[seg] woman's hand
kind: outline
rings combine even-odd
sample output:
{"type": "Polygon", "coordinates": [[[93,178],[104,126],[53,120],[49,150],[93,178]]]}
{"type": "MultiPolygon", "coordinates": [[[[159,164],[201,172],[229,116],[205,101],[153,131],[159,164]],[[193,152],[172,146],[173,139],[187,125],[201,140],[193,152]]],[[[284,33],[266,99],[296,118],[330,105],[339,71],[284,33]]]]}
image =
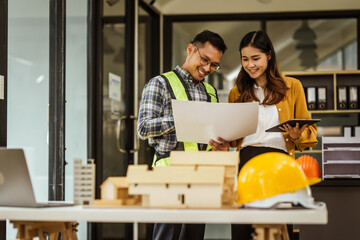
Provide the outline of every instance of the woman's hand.
{"type": "Polygon", "coordinates": [[[230,146],[230,143],[223,139],[219,137],[217,139],[220,143],[217,142],[212,139],[209,141],[209,145],[211,146],[213,151],[228,151],[230,146]]]}
{"type": "Polygon", "coordinates": [[[289,124],[284,124],[283,127],[278,127],[282,130],[287,132],[293,140],[297,140],[301,135],[302,133],[308,125],[309,124],[304,124],[300,129],[299,126],[299,122],[298,124],[297,122],[295,127],[293,127],[289,124]]]}

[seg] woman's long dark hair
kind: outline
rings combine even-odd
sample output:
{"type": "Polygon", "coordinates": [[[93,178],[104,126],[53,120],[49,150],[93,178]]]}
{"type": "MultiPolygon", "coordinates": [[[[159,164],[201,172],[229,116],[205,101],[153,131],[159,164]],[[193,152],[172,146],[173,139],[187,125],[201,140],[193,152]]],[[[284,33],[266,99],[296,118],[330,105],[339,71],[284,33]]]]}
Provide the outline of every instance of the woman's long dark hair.
{"type": "MultiPolygon", "coordinates": [[[[255,48],[268,55],[272,58],[268,61],[268,66],[266,70],[267,83],[265,90],[265,97],[262,105],[272,105],[276,104],[282,100],[285,96],[288,88],[280,73],[280,71],[277,65],[275,52],[271,41],[265,32],[261,31],[253,31],[246,34],[243,38],[240,43],[239,49],[241,58],[242,60],[241,50],[245,47],[250,46],[255,48]]],[[[249,102],[254,100],[259,101],[254,92],[254,84],[255,80],[249,76],[242,66],[240,71],[236,80],[236,84],[239,90],[240,96],[237,102],[249,102]]]]}

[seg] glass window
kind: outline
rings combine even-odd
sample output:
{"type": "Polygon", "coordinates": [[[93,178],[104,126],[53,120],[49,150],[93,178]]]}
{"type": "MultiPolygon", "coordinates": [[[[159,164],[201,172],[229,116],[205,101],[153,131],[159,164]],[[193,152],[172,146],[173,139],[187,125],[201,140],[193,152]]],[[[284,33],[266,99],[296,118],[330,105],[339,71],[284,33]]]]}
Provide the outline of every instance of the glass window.
{"type": "Polygon", "coordinates": [[[186,45],[191,42],[195,36],[197,34],[206,29],[210,30],[217,33],[222,36],[228,48],[221,61],[221,69],[217,72],[207,77],[206,81],[210,82],[218,89],[218,93],[220,98],[220,102],[227,102],[228,94],[231,89],[235,84],[236,77],[240,69],[240,57],[238,49],[241,38],[248,32],[256,30],[260,30],[260,21],[238,21],[214,22],[208,21],[210,22],[197,22],[175,23],[173,25],[172,68],[179,64],[180,66],[184,63],[186,56],[186,45]]]}
{"type": "MultiPolygon", "coordinates": [[[[49,101],[49,2],[18,0],[13,0],[9,1],[8,13],[9,22],[8,31],[8,88],[7,143],[9,147],[24,149],[37,201],[48,201],[48,170],[49,154],[48,147],[49,111],[48,107],[49,101]]],[[[87,87],[86,65],[87,61],[87,0],[67,1],[66,36],[66,109],[65,140],[66,146],[65,159],[68,163],[65,168],[65,198],[69,201],[73,200],[73,158],[86,158],[87,154],[87,87]]],[[[7,239],[15,239],[16,233],[11,224],[7,224],[7,239]]],[[[81,223],[78,232],[79,239],[86,239],[86,224],[81,223]]]]}
{"type": "Polygon", "coordinates": [[[354,40],[346,46],[345,47],[343,52],[344,54],[344,66],[345,70],[357,70],[358,63],[357,60],[358,60],[357,55],[358,51],[357,40],[354,40]]]}
{"type": "MultiPolygon", "coordinates": [[[[24,149],[36,197],[38,201],[46,201],[48,197],[48,125],[49,81],[49,2],[43,2],[40,7],[33,7],[34,3],[30,1],[22,0],[8,1],[8,82],[7,145],[11,148],[22,148],[24,149]]],[[[15,239],[16,233],[13,228],[12,224],[7,224],[7,238],[15,239]]]]}
{"type": "Polygon", "coordinates": [[[317,69],[318,70],[357,70],[357,43],[358,42],[354,41],[352,43],[348,44],[342,48],[337,50],[332,54],[321,61],[317,69]]]}
{"type": "Polygon", "coordinates": [[[48,198],[48,145],[47,141],[48,127],[49,74],[49,22],[48,9],[44,8],[29,8],[38,13],[25,15],[18,9],[29,5],[28,1],[10,1],[8,13],[9,17],[8,54],[8,66],[9,70],[8,85],[8,133],[7,137],[8,147],[17,147],[24,148],[32,178],[35,191],[38,200],[46,201],[48,198]]]}
{"type": "Polygon", "coordinates": [[[65,196],[66,200],[71,201],[73,200],[73,162],[74,158],[81,158],[85,160],[87,156],[87,87],[87,39],[87,0],[83,0],[81,1],[68,1],[67,8],[72,11],[67,11],[66,28],[66,98],[66,132],[65,134],[66,154],[65,158],[68,163],[65,170],[66,177],[65,190],[65,196]],[[76,13],[73,9],[77,9],[76,13]]]}
{"type": "Polygon", "coordinates": [[[337,50],[339,51],[337,51],[330,55],[320,62],[317,68],[319,70],[342,70],[343,66],[342,59],[343,55],[342,53],[344,52],[337,50]]]}
{"type": "MultiPolygon", "coordinates": [[[[68,164],[65,167],[65,200],[69,201],[73,201],[73,167],[75,158],[82,158],[85,164],[87,157],[87,8],[88,0],[82,0],[74,1],[68,0],[66,3],[66,80],[66,85],[65,128],[65,159],[68,164]]],[[[79,239],[87,239],[87,226],[86,222],[80,222],[77,234],[79,239]]]]}
{"type": "MultiPolygon", "coordinates": [[[[277,56],[278,63],[283,71],[308,71],[331,70],[354,69],[354,66],[357,66],[356,57],[357,51],[350,52],[348,49],[344,55],[343,49],[351,43],[357,41],[357,21],[353,18],[348,19],[329,19],[307,20],[291,20],[267,21],[267,32],[273,43],[277,56]],[[343,62],[344,57],[349,60],[343,62]]],[[[353,51],[354,46],[351,45],[353,51]]]]}

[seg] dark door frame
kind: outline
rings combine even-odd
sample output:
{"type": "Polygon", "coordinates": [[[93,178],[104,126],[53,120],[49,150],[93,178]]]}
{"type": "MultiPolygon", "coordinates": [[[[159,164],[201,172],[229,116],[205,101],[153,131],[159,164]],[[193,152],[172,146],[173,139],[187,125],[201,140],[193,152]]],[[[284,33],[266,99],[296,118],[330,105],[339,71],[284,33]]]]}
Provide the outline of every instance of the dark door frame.
{"type": "Polygon", "coordinates": [[[0,146],[5,147],[7,146],[7,70],[8,66],[7,62],[8,42],[8,0],[0,0],[0,23],[1,21],[0,30],[0,75],[4,76],[4,98],[2,101],[0,98],[0,113],[1,111],[0,118],[0,146]]]}
{"type": "MultiPolygon", "coordinates": [[[[0,99],[0,147],[7,147],[7,70],[7,66],[8,38],[8,0],[0,0],[0,23],[1,21],[0,30],[0,75],[4,76],[4,100],[0,99]]],[[[6,240],[6,221],[0,221],[0,239],[6,240]]]]}
{"type": "MultiPolygon", "coordinates": [[[[151,36],[150,41],[147,42],[147,49],[151,49],[151,51],[147,59],[148,62],[152,62],[148,66],[146,73],[147,79],[149,79],[154,76],[160,74],[160,18],[160,12],[155,8],[151,5],[146,4],[143,0],[139,1],[139,6],[150,15],[151,21],[150,23],[151,25],[148,31],[152,31],[146,34],[151,36]]],[[[140,16],[139,23],[147,21],[147,19],[142,19],[140,16]]]]}
{"type": "Polygon", "coordinates": [[[50,18],[49,31],[50,35],[49,52],[49,118],[49,194],[49,200],[65,200],[65,114],[65,88],[66,42],[66,0],[50,0],[50,18]]]}
{"type": "MultiPolygon", "coordinates": [[[[103,107],[103,80],[102,76],[103,74],[102,69],[103,55],[102,57],[103,39],[102,35],[103,29],[102,21],[103,15],[103,1],[93,0],[88,0],[88,12],[87,17],[88,21],[87,46],[87,111],[87,133],[88,137],[87,148],[87,155],[88,159],[95,159],[96,168],[95,181],[95,196],[98,200],[100,197],[100,193],[99,189],[102,182],[102,163],[103,163],[102,159],[103,153],[102,149],[103,143],[102,129],[103,129],[102,111],[103,107]]],[[[91,223],[87,223],[88,239],[101,239],[102,233],[102,229],[99,225],[91,223]]]]}

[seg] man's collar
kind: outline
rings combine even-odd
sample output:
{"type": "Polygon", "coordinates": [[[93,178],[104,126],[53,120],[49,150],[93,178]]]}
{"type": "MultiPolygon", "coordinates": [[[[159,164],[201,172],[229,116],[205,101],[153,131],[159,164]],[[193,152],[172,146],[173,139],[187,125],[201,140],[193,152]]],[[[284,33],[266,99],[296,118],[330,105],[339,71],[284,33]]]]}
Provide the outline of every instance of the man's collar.
{"type": "Polygon", "coordinates": [[[177,65],[174,70],[178,72],[185,81],[187,81],[191,82],[196,85],[201,82],[205,80],[204,79],[200,81],[194,81],[194,80],[190,73],[189,73],[178,65],[177,65]]]}

